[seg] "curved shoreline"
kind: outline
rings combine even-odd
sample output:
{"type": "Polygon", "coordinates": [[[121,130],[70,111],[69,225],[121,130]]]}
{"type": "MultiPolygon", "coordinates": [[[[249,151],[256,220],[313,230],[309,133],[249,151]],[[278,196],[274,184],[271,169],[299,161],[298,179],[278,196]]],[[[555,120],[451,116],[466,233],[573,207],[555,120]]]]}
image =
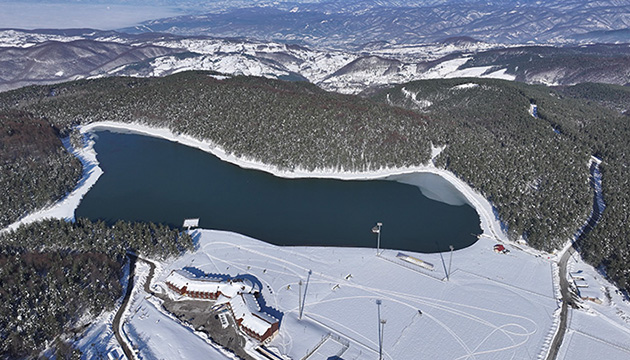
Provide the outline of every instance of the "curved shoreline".
{"type": "Polygon", "coordinates": [[[42,220],[51,218],[56,219],[63,219],[67,221],[74,221],[74,212],[78,207],[83,197],[97,181],[103,172],[99,165],[95,151],[93,148],[94,142],[90,139],[84,139],[84,146],[80,149],[74,149],[70,143],[69,138],[62,139],[63,144],[70,153],[79,159],[83,167],[82,176],[73,190],[63,198],[55,203],[45,208],[30,214],[9,225],[0,231],[2,233],[16,229],[21,225],[33,223],[42,220]]]}
{"type": "MultiPolygon", "coordinates": [[[[405,168],[383,169],[376,171],[360,172],[340,171],[332,169],[321,169],[312,172],[301,169],[293,171],[283,171],[274,166],[250,159],[237,157],[227,153],[219,146],[209,141],[202,141],[185,134],[176,134],[165,128],[156,128],[136,123],[124,123],[107,121],[93,123],[80,127],[80,133],[85,134],[100,130],[108,130],[123,133],[134,133],[163,139],[198,149],[213,154],[223,161],[231,163],[245,169],[252,169],[266,172],[278,177],[291,179],[300,178],[318,178],[348,180],[364,180],[385,179],[391,176],[424,173],[430,173],[440,176],[456,188],[464,197],[469,205],[475,209],[480,218],[480,226],[484,236],[503,241],[508,241],[506,236],[501,229],[501,224],[496,218],[491,204],[480,194],[463,181],[447,170],[438,168],[431,164],[422,166],[405,168]]],[[[94,154],[94,159],[96,162],[96,154],[90,144],[88,151],[94,154]]]]}
{"type": "Polygon", "coordinates": [[[502,231],[500,222],[496,218],[491,204],[480,194],[463,181],[447,170],[438,168],[431,164],[422,166],[404,168],[382,169],[376,171],[360,172],[340,171],[332,169],[325,169],[311,172],[301,169],[293,171],[283,171],[274,166],[268,165],[261,162],[228,154],[219,146],[208,141],[203,141],[196,139],[189,135],[177,134],[166,128],[156,128],[136,123],[126,123],[106,121],[80,126],[79,130],[84,136],[85,143],[83,148],[75,149],[70,145],[68,139],[64,139],[64,146],[82,162],[84,169],[82,177],[73,191],[61,200],[49,207],[31,214],[11,224],[0,232],[13,230],[23,224],[27,224],[48,218],[64,219],[68,221],[74,221],[74,214],[84,196],[96,182],[103,172],[99,165],[93,146],[95,142],[86,135],[99,130],[107,130],[123,133],[134,133],[163,139],[198,149],[213,154],[223,161],[229,162],[242,168],[263,171],[282,178],[318,178],[348,180],[366,180],[385,179],[392,176],[428,173],[438,175],[455,187],[464,197],[469,205],[473,207],[479,216],[482,235],[500,241],[508,242],[506,234],[502,231]]]}

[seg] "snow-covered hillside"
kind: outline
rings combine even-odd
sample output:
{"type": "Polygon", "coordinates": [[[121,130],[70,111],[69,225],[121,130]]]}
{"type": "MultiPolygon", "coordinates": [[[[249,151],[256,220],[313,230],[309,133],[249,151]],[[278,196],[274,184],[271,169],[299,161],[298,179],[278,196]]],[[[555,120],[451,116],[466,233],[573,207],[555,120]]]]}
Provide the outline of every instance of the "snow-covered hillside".
{"type": "Polygon", "coordinates": [[[139,36],[111,32],[51,31],[46,32],[6,30],[0,32],[0,63],[3,69],[0,73],[0,90],[7,90],[30,84],[46,84],[77,79],[119,75],[140,77],[163,76],[187,70],[210,70],[231,75],[246,75],[293,80],[306,80],[332,91],[353,94],[371,87],[393,84],[438,76],[458,76],[471,74],[479,76],[488,76],[486,67],[457,72],[459,65],[466,63],[469,55],[456,55],[455,59],[445,58],[448,54],[463,52],[470,54],[483,49],[505,47],[500,45],[491,45],[479,42],[441,43],[412,46],[395,46],[387,44],[375,47],[369,51],[353,52],[324,49],[311,49],[295,45],[268,42],[200,37],[187,38],[169,35],[151,34],[139,36]],[[111,48],[117,51],[101,52],[100,48],[111,48]],[[28,73],[23,68],[25,63],[29,65],[28,73]]]}
{"type": "Polygon", "coordinates": [[[491,44],[468,38],[454,38],[435,43],[412,45],[401,45],[382,43],[367,45],[356,51],[306,48],[298,45],[240,39],[223,39],[208,37],[183,37],[174,35],[149,33],[138,35],[87,30],[48,30],[36,31],[0,30],[0,92],[32,84],[49,84],[72,80],[110,76],[131,76],[138,77],[163,76],[187,70],[209,70],[228,75],[264,76],[270,78],[297,81],[308,81],[326,90],[349,94],[356,94],[366,90],[423,79],[463,77],[496,78],[554,85],[570,85],[583,82],[603,82],[623,85],[630,81],[629,50],[625,45],[597,45],[576,47],[526,46],[491,44]]]}

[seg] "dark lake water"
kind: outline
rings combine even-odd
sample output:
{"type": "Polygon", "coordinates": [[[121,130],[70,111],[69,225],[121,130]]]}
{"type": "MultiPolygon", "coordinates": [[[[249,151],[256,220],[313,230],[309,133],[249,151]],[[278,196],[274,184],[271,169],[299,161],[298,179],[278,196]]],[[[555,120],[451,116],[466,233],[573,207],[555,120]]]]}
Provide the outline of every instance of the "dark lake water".
{"type": "Polygon", "coordinates": [[[376,222],[382,222],[381,243],[382,248],[427,252],[446,251],[451,244],[456,248],[468,247],[477,240],[476,235],[481,233],[478,214],[470,205],[455,206],[429,199],[415,186],[383,180],[283,179],[261,171],[243,169],[200,150],[165,140],[141,135],[98,131],[95,147],[100,165],[104,173],[84,198],[76,211],[76,216],[113,222],[120,219],[136,221],[151,221],[181,227],[185,218],[200,218],[200,227],[238,232],[276,245],[303,245],[376,247],[376,235],[370,231],[376,222]]]}

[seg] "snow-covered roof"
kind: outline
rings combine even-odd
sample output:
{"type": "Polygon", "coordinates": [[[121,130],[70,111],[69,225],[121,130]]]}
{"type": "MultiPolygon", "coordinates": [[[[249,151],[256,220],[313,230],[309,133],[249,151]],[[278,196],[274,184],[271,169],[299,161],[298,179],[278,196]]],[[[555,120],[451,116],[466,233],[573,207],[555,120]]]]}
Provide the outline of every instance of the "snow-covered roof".
{"type": "Polygon", "coordinates": [[[230,305],[235,318],[242,320],[241,325],[261,336],[264,335],[271,326],[278,321],[273,316],[261,311],[260,307],[257,300],[254,295],[241,293],[239,296],[236,296],[230,300],[230,305]]]}
{"type": "Polygon", "coordinates": [[[589,286],[588,282],[584,280],[579,279],[575,279],[574,282],[576,286],[576,287],[581,288],[585,288],[589,286]]]}
{"type": "Polygon", "coordinates": [[[184,228],[197,227],[199,226],[199,218],[194,218],[192,219],[185,219],[183,225],[184,228]]]}
{"type": "Polygon", "coordinates": [[[573,280],[574,279],[580,279],[584,280],[584,275],[581,270],[580,271],[572,272],[569,273],[573,280]]]}
{"type": "Polygon", "coordinates": [[[186,286],[188,292],[204,292],[215,293],[220,292],[227,297],[231,298],[235,296],[240,292],[249,293],[254,290],[254,286],[250,280],[241,278],[227,280],[220,277],[209,275],[199,275],[184,269],[178,269],[172,271],[168,276],[165,281],[181,289],[186,286]]]}
{"type": "Polygon", "coordinates": [[[599,289],[591,288],[579,288],[578,290],[581,298],[596,299],[602,299],[602,293],[599,289]]]}

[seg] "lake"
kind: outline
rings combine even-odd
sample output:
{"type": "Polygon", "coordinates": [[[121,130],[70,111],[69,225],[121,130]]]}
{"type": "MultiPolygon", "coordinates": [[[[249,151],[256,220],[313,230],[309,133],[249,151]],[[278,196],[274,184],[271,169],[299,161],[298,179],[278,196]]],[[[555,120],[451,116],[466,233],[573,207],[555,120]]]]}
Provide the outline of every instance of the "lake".
{"type": "MultiPolygon", "coordinates": [[[[474,243],[481,232],[478,215],[472,207],[462,202],[441,202],[425,197],[418,186],[387,180],[284,179],[262,171],[245,169],[219,159],[212,154],[167,140],[136,134],[96,131],[94,148],[104,173],[83,199],[75,213],[76,217],[99,219],[112,223],[120,219],[132,221],[152,221],[181,228],[184,218],[200,218],[200,227],[238,232],[276,245],[376,247],[376,235],[370,230],[378,222],[382,222],[381,248],[426,252],[447,251],[452,244],[456,249],[467,247],[474,243]]],[[[436,192],[451,191],[451,198],[463,198],[447,181],[434,174],[416,174],[424,185],[426,194],[434,186],[436,192]]]]}

